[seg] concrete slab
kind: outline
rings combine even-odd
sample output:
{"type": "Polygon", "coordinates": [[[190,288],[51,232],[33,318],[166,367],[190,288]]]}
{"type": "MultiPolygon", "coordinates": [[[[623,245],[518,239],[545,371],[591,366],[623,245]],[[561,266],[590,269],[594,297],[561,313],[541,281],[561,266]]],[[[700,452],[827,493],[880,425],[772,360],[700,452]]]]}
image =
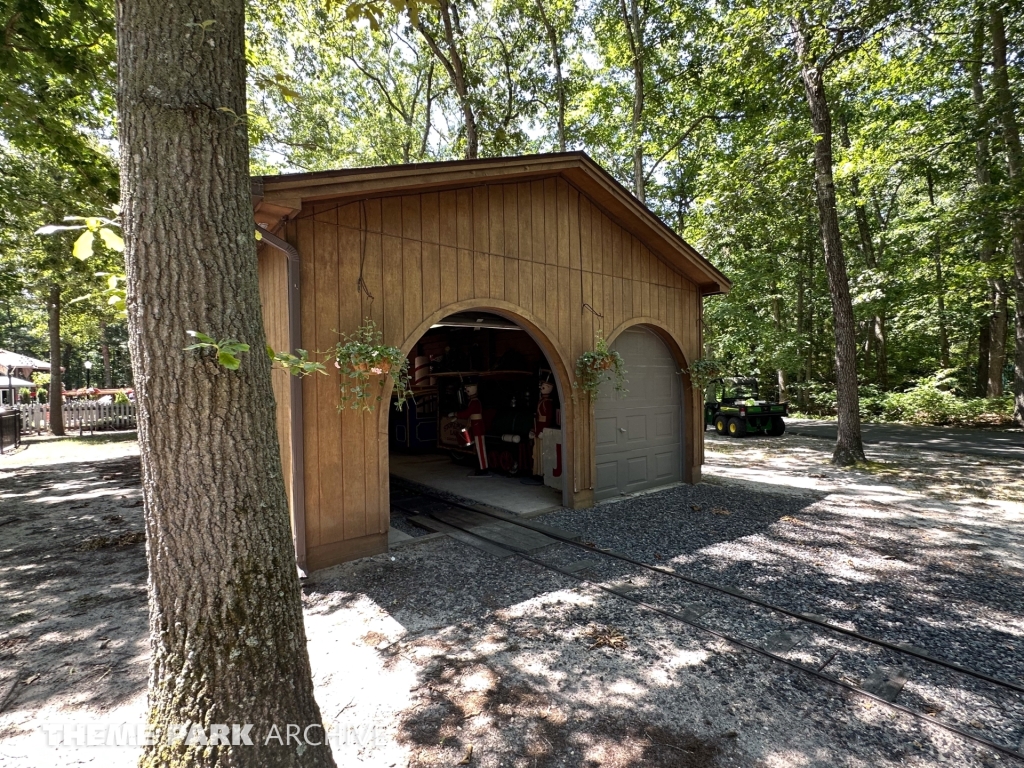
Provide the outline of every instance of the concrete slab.
{"type": "Polygon", "coordinates": [[[414,537],[400,530],[390,527],[388,534],[388,542],[390,546],[400,542],[410,540],[414,537]]]}
{"type": "Polygon", "coordinates": [[[390,458],[390,472],[398,477],[519,514],[534,513],[561,505],[561,493],[545,486],[523,485],[519,479],[500,476],[475,477],[471,468],[453,463],[445,454],[418,454],[414,455],[391,453],[390,458]]]}

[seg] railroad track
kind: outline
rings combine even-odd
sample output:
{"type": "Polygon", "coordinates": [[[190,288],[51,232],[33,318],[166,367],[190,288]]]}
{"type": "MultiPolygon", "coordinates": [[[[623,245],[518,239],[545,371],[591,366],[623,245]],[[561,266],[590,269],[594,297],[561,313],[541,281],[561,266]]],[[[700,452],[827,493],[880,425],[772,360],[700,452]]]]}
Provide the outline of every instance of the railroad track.
{"type": "Polygon", "coordinates": [[[499,556],[515,556],[598,589],[641,608],[702,631],[731,644],[790,667],[917,719],[926,725],[1024,761],[1024,684],[990,675],[908,645],[872,637],[829,621],[826,617],[787,609],[731,586],[694,578],[665,565],[648,563],[583,540],[572,533],[481,505],[465,504],[426,492],[393,498],[392,506],[411,517],[409,522],[447,534],[499,556]],[[976,715],[986,711],[985,723],[976,715]]]}

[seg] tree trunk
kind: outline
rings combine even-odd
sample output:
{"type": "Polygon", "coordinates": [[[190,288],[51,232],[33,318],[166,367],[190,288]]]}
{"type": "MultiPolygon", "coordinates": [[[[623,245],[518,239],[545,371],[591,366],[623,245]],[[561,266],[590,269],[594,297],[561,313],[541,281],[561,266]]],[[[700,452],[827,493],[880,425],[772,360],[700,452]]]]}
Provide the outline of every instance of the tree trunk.
{"type": "Polygon", "coordinates": [[[104,388],[108,389],[112,388],[112,377],[109,342],[107,336],[107,322],[100,322],[101,353],[104,375],[104,388]]]}
{"type": "MultiPolygon", "coordinates": [[[[1001,123],[1011,186],[1021,184],[1024,173],[1024,159],[1016,113],[1016,106],[1009,82],[1007,70],[1007,43],[1003,16],[999,5],[994,3],[990,7],[990,17],[994,66],[992,76],[996,105],[1001,123]]],[[[1011,233],[1014,271],[1015,319],[1014,392],[1014,418],[1019,425],[1024,426],[1024,212],[1017,201],[1009,216],[1011,233]]]]}
{"type": "Polygon", "coordinates": [[[270,729],[295,724],[314,741],[322,739],[321,715],[314,698],[281,464],[258,286],[245,116],[244,3],[240,0],[200,0],[187,4],[148,0],[125,0],[117,4],[121,182],[130,347],[136,388],[147,541],[151,656],[148,722],[158,736],[142,755],[141,766],[333,766],[330,747],[282,745],[270,729]],[[166,737],[171,725],[184,723],[208,729],[213,724],[252,724],[249,747],[239,733],[234,745],[204,746],[166,737]],[[184,351],[190,328],[219,339],[236,338],[252,346],[237,371],[226,370],[208,351],[184,351]]]}
{"type": "Polygon", "coordinates": [[[989,359],[991,343],[990,334],[990,328],[988,320],[984,319],[979,328],[978,361],[976,372],[976,381],[975,388],[976,396],[981,397],[985,397],[987,393],[989,366],[989,359]]]}
{"type": "MultiPolygon", "coordinates": [[[[774,324],[778,338],[782,338],[783,334],[782,309],[780,298],[776,294],[772,300],[774,324]]],[[[785,370],[779,366],[776,370],[777,378],[779,401],[788,401],[789,397],[787,376],[785,370]]],[[[773,286],[773,291],[777,294],[779,290],[777,286],[773,286]]]]}
{"type": "MultiPolygon", "coordinates": [[[[941,240],[937,232],[935,236],[934,257],[936,284],[937,318],[939,331],[940,363],[943,369],[950,369],[950,359],[948,333],[945,309],[945,288],[942,267],[942,257],[941,240]]],[[[930,206],[935,209],[936,205],[934,191],[934,180],[930,167],[926,172],[926,180],[930,206]]]]}
{"type": "MultiPolygon", "coordinates": [[[[808,243],[807,251],[808,273],[808,301],[805,334],[806,352],[804,366],[806,384],[814,379],[814,353],[815,331],[814,285],[815,265],[815,254],[812,241],[808,243]]],[[[801,407],[806,410],[809,405],[807,387],[805,386],[802,393],[801,407]]]]}
{"type": "Polygon", "coordinates": [[[540,15],[541,20],[547,34],[552,53],[552,63],[555,73],[556,94],[558,103],[557,124],[557,139],[560,153],[566,151],[565,125],[566,103],[561,54],[557,31],[547,15],[544,6],[544,0],[534,0],[540,15]]]}
{"type": "Polygon", "coordinates": [[[833,169],[831,116],[824,87],[822,71],[808,63],[805,38],[798,24],[794,23],[797,42],[797,54],[802,63],[801,74],[809,107],[814,138],[815,186],[825,258],[825,265],[833,311],[835,342],[835,360],[838,430],[837,442],[833,454],[833,462],[840,465],[849,465],[865,460],[861,435],[856,361],[856,330],[848,277],[839,226],[833,169]]]}
{"type": "MultiPolygon", "coordinates": [[[[870,332],[873,336],[873,344],[875,351],[875,371],[877,384],[882,387],[888,387],[888,377],[886,323],[886,310],[883,296],[880,301],[883,305],[876,309],[870,324],[870,332]]],[[[878,271],[878,263],[875,252],[874,243],[866,208],[862,203],[858,202],[855,208],[855,216],[862,248],[862,253],[869,268],[874,271],[878,271]]],[[[855,175],[852,181],[853,189],[853,194],[859,198],[859,180],[855,175]]]]}
{"type": "Polygon", "coordinates": [[[943,369],[951,368],[949,341],[945,307],[945,293],[944,277],[942,268],[941,249],[940,241],[937,236],[934,256],[936,275],[937,292],[936,292],[939,329],[940,355],[940,362],[943,369]]]}
{"type": "Polygon", "coordinates": [[[60,328],[61,318],[61,287],[53,284],[50,289],[48,307],[49,354],[50,370],[50,381],[47,393],[50,417],[50,429],[53,435],[65,436],[65,429],[62,409],[63,401],[62,357],[60,328]]]}
{"type": "Polygon", "coordinates": [[[1006,345],[1008,326],[1008,289],[1005,281],[1002,277],[992,280],[992,291],[990,295],[992,312],[988,327],[987,388],[985,395],[990,398],[1002,397],[1004,393],[1003,376],[1007,356],[1006,345]]]}
{"type": "Polygon", "coordinates": [[[457,36],[461,36],[462,32],[458,19],[454,14],[449,0],[439,0],[438,7],[443,29],[447,55],[442,51],[436,38],[427,28],[421,19],[416,22],[416,26],[434,55],[445,69],[455,90],[463,116],[466,141],[466,159],[477,159],[479,150],[479,141],[476,119],[463,59],[457,45],[457,36]]]}
{"type": "Polygon", "coordinates": [[[646,202],[643,160],[644,155],[642,138],[643,126],[643,114],[645,97],[644,84],[644,38],[639,9],[638,0],[627,0],[620,0],[620,9],[627,34],[627,41],[631,52],[633,76],[633,98],[631,126],[633,150],[634,194],[641,203],[646,202]]]}
{"type": "Polygon", "coordinates": [[[979,259],[989,271],[987,279],[989,289],[987,314],[980,336],[979,363],[979,392],[982,396],[999,397],[1003,394],[1002,374],[1006,357],[1007,311],[1007,282],[991,264],[995,255],[999,225],[992,215],[992,208],[988,198],[991,194],[990,120],[985,104],[982,62],[985,52],[985,21],[983,15],[978,18],[975,26],[973,52],[971,67],[973,97],[978,118],[975,158],[975,176],[979,191],[984,201],[979,259]]]}

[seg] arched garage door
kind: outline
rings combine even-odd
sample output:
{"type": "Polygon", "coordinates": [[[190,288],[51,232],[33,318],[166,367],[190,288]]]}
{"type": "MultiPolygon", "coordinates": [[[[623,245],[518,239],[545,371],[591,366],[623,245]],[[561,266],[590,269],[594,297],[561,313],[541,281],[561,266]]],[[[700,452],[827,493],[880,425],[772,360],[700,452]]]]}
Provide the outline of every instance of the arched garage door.
{"type": "Polygon", "coordinates": [[[665,485],[682,480],[682,415],[681,378],[678,367],[665,344],[654,333],[641,327],[625,330],[611,345],[624,359],[628,382],[628,393],[624,398],[607,382],[603,385],[595,406],[596,460],[595,498],[599,500],[665,485]]]}

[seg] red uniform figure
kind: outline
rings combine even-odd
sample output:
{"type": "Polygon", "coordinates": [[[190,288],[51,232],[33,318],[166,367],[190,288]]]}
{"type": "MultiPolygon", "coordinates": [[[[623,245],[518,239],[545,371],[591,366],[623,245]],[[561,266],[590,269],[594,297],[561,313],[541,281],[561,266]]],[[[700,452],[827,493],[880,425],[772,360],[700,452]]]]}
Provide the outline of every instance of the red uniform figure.
{"type": "Polygon", "coordinates": [[[543,434],[544,430],[554,426],[555,410],[555,403],[551,396],[554,389],[554,385],[550,371],[541,371],[539,390],[540,395],[535,414],[533,429],[530,436],[533,440],[533,476],[538,477],[543,476],[543,434]]]}
{"type": "Polygon", "coordinates": [[[483,419],[483,409],[481,401],[477,396],[477,386],[473,384],[466,384],[464,389],[469,400],[466,408],[455,414],[457,418],[470,421],[469,433],[476,450],[480,473],[487,472],[488,464],[485,442],[485,429],[483,419]]]}

